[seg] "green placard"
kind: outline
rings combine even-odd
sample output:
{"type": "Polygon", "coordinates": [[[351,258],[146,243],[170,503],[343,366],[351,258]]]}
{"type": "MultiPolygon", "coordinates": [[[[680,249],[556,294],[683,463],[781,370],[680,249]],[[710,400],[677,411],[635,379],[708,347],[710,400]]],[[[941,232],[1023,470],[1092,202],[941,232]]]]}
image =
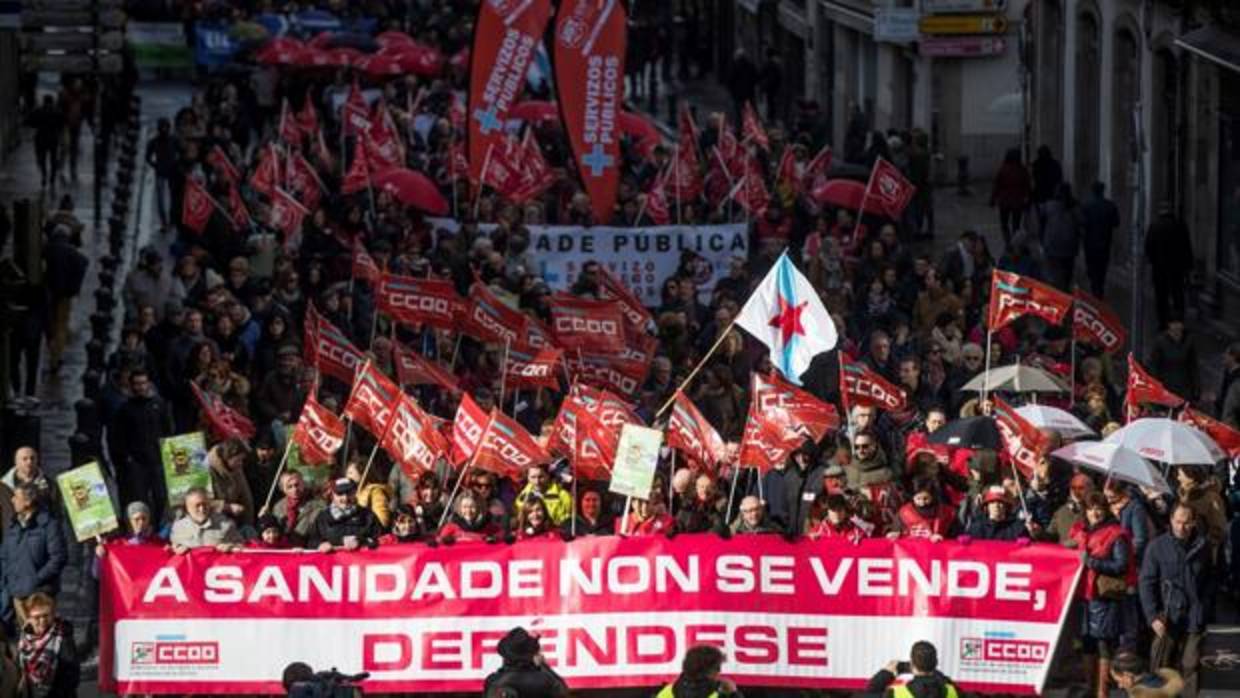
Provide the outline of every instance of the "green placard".
{"type": "Polygon", "coordinates": [[[169,505],[177,507],[182,505],[186,492],[194,487],[201,487],[211,492],[211,484],[209,468],[206,462],[207,451],[204,432],[192,432],[162,439],[159,441],[169,505]]]}
{"type": "Polygon", "coordinates": [[[57,478],[57,483],[77,541],[82,542],[110,532],[119,528],[118,519],[101,470],[98,462],[90,462],[77,468],[60,474],[57,478]]]}
{"type": "Polygon", "coordinates": [[[333,463],[329,462],[320,464],[313,464],[306,462],[301,453],[298,444],[292,441],[292,435],[295,425],[287,426],[285,437],[289,446],[288,459],[285,466],[286,471],[297,471],[301,474],[309,489],[316,490],[327,483],[332,476],[333,463]]]}
{"type": "Polygon", "coordinates": [[[624,424],[617,448],[609,491],[626,496],[646,500],[650,495],[657,466],[662,438],[662,431],[631,424],[624,424]]]}

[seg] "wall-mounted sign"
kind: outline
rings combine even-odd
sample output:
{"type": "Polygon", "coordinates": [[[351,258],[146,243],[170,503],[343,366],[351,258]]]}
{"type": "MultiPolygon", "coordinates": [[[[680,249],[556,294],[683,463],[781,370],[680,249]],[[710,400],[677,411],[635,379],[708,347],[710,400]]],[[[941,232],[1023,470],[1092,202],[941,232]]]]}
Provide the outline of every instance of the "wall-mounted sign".
{"type": "Polygon", "coordinates": [[[927,14],[940,13],[950,13],[995,12],[1003,10],[1006,4],[1006,0],[922,0],[923,9],[927,14]]]}
{"type": "Polygon", "coordinates": [[[918,40],[920,33],[919,26],[920,14],[916,8],[876,8],[874,18],[874,40],[879,42],[900,43],[908,43],[918,40]]]}
{"type": "Polygon", "coordinates": [[[922,34],[933,35],[962,35],[985,34],[1002,34],[1006,32],[1008,24],[1006,18],[1001,15],[943,15],[923,17],[920,21],[919,29],[922,34]]]}
{"type": "Polygon", "coordinates": [[[994,37],[960,37],[958,38],[923,38],[918,45],[920,55],[930,57],[984,57],[1002,55],[1006,49],[1006,39],[994,37]]]}

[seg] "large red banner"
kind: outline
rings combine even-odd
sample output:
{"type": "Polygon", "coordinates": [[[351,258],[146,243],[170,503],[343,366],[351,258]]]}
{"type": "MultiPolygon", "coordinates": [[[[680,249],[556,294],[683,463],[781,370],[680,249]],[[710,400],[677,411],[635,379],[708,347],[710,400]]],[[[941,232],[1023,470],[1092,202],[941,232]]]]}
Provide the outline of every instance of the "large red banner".
{"type": "Polygon", "coordinates": [[[624,96],[625,55],[627,40],[627,16],[624,4],[618,0],[563,0],[557,15],[554,46],[554,69],[562,120],[568,135],[579,174],[591,201],[595,220],[605,224],[611,219],[618,191],[621,163],[619,120],[624,96]]]}
{"type": "Polygon", "coordinates": [[[574,689],[657,685],[677,676],[685,649],[696,644],[718,644],[728,656],[727,675],[741,684],[859,690],[873,672],[894,657],[905,657],[914,639],[936,644],[942,670],[967,690],[989,693],[1040,693],[1080,568],[1079,553],[1056,546],[868,539],[857,545],[835,540],[787,542],[776,536],[738,536],[726,541],[705,534],[675,537],[598,537],[573,541],[528,541],[516,545],[459,543],[453,546],[395,545],[358,553],[257,552],[222,554],[206,549],[175,557],[154,546],[111,545],[102,561],[100,689],[123,694],[279,693],[282,668],[294,661],[372,674],[363,686],[367,693],[479,691],[484,677],[500,665],[495,644],[516,624],[540,635],[544,656],[574,689]]]}
{"type": "Polygon", "coordinates": [[[504,128],[510,110],[524,90],[527,71],[540,43],[552,10],[550,0],[487,0],[481,3],[476,25],[472,52],[467,136],[471,179],[481,181],[488,150],[503,148],[504,128]]]}

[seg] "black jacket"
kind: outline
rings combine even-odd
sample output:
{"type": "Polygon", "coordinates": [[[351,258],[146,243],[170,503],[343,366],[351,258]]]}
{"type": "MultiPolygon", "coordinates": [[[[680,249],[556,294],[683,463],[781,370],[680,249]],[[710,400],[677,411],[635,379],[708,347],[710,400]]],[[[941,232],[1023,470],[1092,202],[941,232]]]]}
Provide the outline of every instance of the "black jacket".
{"type": "Polygon", "coordinates": [[[979,511],[978,515],[968,526],[966,533],[973,538],[981,540],[991,540],[1014,541],[1020,538],[1026,538],[1030,536],[1022,520],[1016,517],[1010,517],[1002,521],[997,522],[990,519],[983,511],[979,511]]]}
{"type": "Polygon", "coordinates": [[[590,536],[606,536],[615,534],[615,520],[607,516],[600,516],[596,523],[591,524],[583,517],[577,514],[575,529],[572,520],[566,521],[561,525],[562,535],[579,537],[590,536]]]}
{"type": "MultiPolygon", "coordinates": [[[[955,686],[951,679],[936,670],[933,674],[916,676],[905,685],[916,698],[942,698],[947,695],[946,688],[949,684],[955,686]]],[[[881,698],[890,694],[889,688],[896,678],[894,674],[884,669],[876,673],[871,679],[864,694],[864,698],[881,698]]],[[[957,694],[961,694],[958,687],[957,694]]]]}
{"type": "Polygon", "coordinates": [[[527,660],[505,661],[501,668],[485,678],[484,695],[491,696],[493,690],[503,688],[515,691],[519,698],[567,698],[569,694],[567,685],[555,672],[545,666],[535,664],[527,660]]]}
{"type": "Polygon", "coordinates": [[[132,397],[121,406],[114,423],[109,430],[109,443],[114,465],[119,474],[127,471],[130,476],[162,479],[162,469],[159,445],[160,438],[172,435],[172,417],[164,401],[158,397],[132,397]]]}
{"type": "Polygon", "coordinates": [[[72,245],[66,237],[53,236],[53,241],[46,247],[45,254],[47,276],[46,282],[49,293],[53,299],[66,299],[74,297],[79,293],[89,265],[89,259],[72,245]]]}
{"type": "Polygon", "coordinates": [[[330,507],[325,508],[316,518],[308,537],[308,544],[313,548],[327,541],[334,546],[342,546],[346,536],[355,536],[363,547],[375,547],[379,538],[382,534],[382,529],[377,519],[369,509],[356,505],[352,512],[339,519],[334,517],[330,507]]]}
{"type": "Polygon", "coordinates": [[[0,544],[0,588],[8,598],[28,596],[38,590],[54,596],[60,589],[60,576],[67,562],[65,538],[59,521],[47,512],[40,509],[24,523],[20,523],[15,516],[6,529],[4,541],[0,544]]]}
{"type": "Polygon", "coordinates": [[[1212,569],[1210,547],[1205,536],[1198,534],[1186,541],[1179,540],[1169,532],[1154,539],[1146,549],[1139,577],[1139,589],[1142,607],[1146,618],[1163,618],[1174,632],[1203,632],[1206,624],[1206,604],[1211,596],[1211,577],[1212,569]]]}

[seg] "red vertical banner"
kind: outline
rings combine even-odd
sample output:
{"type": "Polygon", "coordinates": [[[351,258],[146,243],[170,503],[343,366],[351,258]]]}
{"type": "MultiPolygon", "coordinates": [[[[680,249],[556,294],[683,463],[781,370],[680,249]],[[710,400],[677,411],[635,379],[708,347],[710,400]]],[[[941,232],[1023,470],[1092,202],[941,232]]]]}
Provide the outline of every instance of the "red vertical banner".
{"type": "Polygon", "coordinates": [[[578,171],[591,201],[595,219],[604,224],[610,219],[615,205],[620,175],[621,159],[619,121],[624,93],[624,71],[627,36],[627,15],[621,0],[565,0],[561,3],[555,30],[554,53],[555,76],[562,120],[568,133],[578,171]]]}
{"type": "Polygon", "coordinates": [[[541,40],[552,10],[550,0],[485,0],[481,4],[475,28],[471,65],[467,138],[471,179],[481,181],[488,149],[503,147],[504,126],[511,108],[523,92],[527,71],[541,40]]]}

